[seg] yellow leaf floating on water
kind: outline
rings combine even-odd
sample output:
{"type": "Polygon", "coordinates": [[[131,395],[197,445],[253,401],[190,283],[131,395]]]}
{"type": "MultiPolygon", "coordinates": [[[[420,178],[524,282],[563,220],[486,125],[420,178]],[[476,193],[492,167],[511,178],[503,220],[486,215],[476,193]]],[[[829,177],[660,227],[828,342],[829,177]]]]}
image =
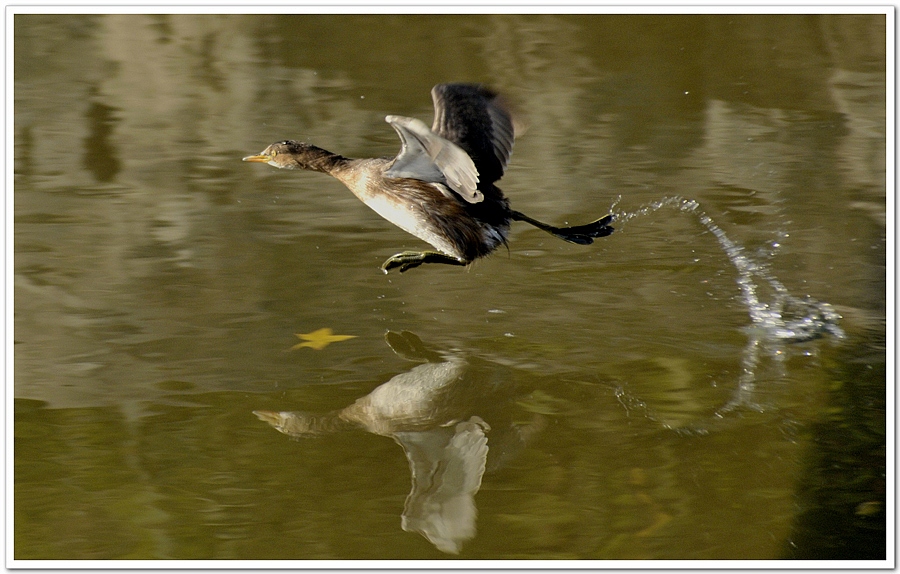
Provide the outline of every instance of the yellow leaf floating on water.
{"type": "Polygon", "coordinates": [[[322,328],[310,333],[302,334],[296,334],[296,336],[304,341],[292,347],[291,350],[299,349],[304,347],[308,347],[317,350],[321,350],[332,343],[346,340],[357,337],[353,335],[334,335],[331,328],[322,328]]]}

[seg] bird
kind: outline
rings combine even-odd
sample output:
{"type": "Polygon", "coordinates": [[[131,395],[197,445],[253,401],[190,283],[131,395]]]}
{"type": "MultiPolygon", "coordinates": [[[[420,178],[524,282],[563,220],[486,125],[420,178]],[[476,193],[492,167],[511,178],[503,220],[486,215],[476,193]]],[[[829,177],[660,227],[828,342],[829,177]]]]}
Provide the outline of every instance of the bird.
{"type": "Polygon", "coordinates": [[[511,208],[508,200],[495,184],[504,174],[512,152],[515,130],[510,109],[496,91],[481,84],[461,83],[443,83],[433,87],[434,120],[431,128],[416,118],[388,114],[385,119],[399,135],[402,147],[395,157],[351,159],[302,141],[286,140],[271,144],[258,154],[244,157],[242,161],[266,163],[281,169],[308,170],[328,174],[340,181],[359,199],[386,220],[431,245],[434,250],[400,252],[387,259],[380,268],[386,273],[397,268],[401,273],[426,263],[466,266],[506,245],[511,221],[525,222],[568,242],[586,245],[613,232],[612,213],[585,225],[557,227],[537,220],[511,208]]]}

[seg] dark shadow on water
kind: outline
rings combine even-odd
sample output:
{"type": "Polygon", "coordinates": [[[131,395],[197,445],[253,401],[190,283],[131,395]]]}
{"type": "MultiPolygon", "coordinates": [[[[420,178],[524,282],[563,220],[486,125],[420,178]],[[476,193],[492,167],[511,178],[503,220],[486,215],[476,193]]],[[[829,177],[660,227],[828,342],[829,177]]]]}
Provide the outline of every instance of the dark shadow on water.
{"type": "Polygon", "coordinates": [[[796,518],[791,535],[784,552],[785,558],[817,560],[886,560],[886,397],[885,340],[883,332],[877,332],[869,339],[843,350],[831,366],[832,382],[829,395],[831,408],[824,411],[823,417],[813,428],[813,449],[806,464],[807,470],[798,489],[801,511],[796,518]]]}

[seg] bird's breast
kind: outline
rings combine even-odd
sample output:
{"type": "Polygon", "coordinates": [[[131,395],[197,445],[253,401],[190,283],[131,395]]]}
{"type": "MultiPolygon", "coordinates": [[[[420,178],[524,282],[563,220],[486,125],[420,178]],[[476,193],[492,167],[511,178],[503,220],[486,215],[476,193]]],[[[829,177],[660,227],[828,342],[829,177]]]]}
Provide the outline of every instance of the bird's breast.
{"type": "Polygon", "coordinates": [[[448,240],[431,221],[427,214],[423,212],[421,206],[400,200],[394,196],[383,194],[377,194],[362,201],[382,217],[405,231],[427,242],[440,251],[446,254],[462,260],[463,255],[455,244],[448,240]]]}
{"type": "MultiPolygon", "coordinates": [[[[436,249],[463,262],[485,255],[504,242],[508,224],[492,225],[473,216],[469,211],[475,208],[456,197],[454,193],[441,184],[406,178],[384,177],[384,171],[390,164],[390,160],[374,159],[370,160],[358,160],[350,168],[334,174],[364,203],[386,220],[407,232],[430,244],[436,249]]],[[[476,204],[484,210],[484,204],[476,204]]]]}

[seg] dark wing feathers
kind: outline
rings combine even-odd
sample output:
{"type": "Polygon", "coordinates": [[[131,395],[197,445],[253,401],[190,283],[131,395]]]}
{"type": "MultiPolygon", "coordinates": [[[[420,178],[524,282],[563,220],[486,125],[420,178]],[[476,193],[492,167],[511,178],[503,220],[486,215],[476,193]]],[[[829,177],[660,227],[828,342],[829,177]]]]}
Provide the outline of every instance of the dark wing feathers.
{"type": "Polygon", "coordinates": [[[432,89],[435,113],[432,131],[458,145],[469,154],[476,166],[479,176],[479,187],[488,186],[502,177],[511,154],[515,135],[510,113],[496,93],[482,86],[473,84],[439,84],[432,89]]]}

